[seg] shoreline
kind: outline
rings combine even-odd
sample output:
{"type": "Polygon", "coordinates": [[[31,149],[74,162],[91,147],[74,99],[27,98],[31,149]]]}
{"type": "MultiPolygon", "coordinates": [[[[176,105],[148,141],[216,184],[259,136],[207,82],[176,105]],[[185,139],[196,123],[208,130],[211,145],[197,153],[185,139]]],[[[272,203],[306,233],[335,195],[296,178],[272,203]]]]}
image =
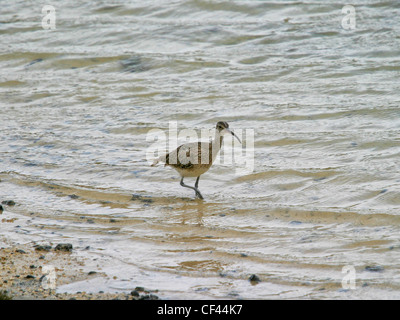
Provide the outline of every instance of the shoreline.
{"type": "Polygon", "coordinates": [[[130,292],[117,292],[113,293],[100,291],[96,293],[90,292],[83,292],[67,293],[57,292],[58,286],[91,279],[95,277],[107,277],[106,273],[94,271],[84,271],[85,261],[80,257],[74,256],[72,245],[68,244],[61,244],[37,245],[33,243],[21,244],[7,243],[3,237],[1,242],[0,253],[0,300],[158,300],[159,297],[147,290],[141,287],[137,287],[130,292]]]}

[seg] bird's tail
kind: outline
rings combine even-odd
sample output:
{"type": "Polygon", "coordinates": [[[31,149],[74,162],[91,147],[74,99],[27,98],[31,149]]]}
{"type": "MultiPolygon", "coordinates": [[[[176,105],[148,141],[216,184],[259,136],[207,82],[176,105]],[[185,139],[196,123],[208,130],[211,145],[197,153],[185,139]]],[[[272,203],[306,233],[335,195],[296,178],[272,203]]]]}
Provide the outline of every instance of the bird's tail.
{"type": "Polygon", "coordinates": [[[167,162],[168,154],[162,154],[162,155],[155,159],[151,165],[152,167],[157,165],[160,162],[166,163],[167,162]]]}

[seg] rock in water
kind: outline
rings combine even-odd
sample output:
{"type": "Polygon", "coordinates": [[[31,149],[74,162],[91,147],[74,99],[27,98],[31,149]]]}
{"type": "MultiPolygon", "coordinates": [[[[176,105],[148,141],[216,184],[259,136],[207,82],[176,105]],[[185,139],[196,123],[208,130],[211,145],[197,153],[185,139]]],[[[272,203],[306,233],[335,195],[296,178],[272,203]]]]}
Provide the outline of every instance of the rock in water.
{"type": "Polygon", "coordinates": [[[261,280],[256,274],[252,274],[249,278],[248,280],[252,283],[257,283],[261,282],[261,280]]]}

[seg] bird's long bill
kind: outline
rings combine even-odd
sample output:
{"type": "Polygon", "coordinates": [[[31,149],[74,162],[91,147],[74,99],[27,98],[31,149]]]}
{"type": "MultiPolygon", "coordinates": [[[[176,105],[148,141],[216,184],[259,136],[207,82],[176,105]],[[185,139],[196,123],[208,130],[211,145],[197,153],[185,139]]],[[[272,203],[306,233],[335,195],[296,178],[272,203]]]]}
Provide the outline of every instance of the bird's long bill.
{"type": "Polygon", "coordinates": [[[238,137],[234,132],[227,128],[225,130],[229,132],[232,136],[236,137],[237,140],[241,143],[242,143],[240,139],[238,137]]]}

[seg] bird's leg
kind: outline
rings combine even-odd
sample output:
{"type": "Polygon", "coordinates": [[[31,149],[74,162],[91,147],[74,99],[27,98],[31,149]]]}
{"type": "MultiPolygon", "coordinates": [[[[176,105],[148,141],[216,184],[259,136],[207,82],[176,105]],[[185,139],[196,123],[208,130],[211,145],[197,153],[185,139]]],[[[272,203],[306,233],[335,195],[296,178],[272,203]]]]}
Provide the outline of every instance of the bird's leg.
{"type": "Polygon", "coordinates": [[[195,183],[195,188],[198,189],[198,185],[200,176],[198,176],[195,183]]]}
{"type": "Polygon", "coordinates": [[[198,187],[199,180],[200,176],[198,176],[196,180],[195,185],[196,196],[201,199],[204,199],[199,190],[198,187]]]}
{"type": "MultiPolygon", "coordinates": [[[[197,188],[189,186],[189,185],[184,184],[183,180],[184,178],[183,176],[180,182],[180,184],[181,186],[189,188],[195,191],[196,192],[196,196],[200,198],[200,199],[204,199],[203,198],[201,194],[198,190],[197,188]]],[[[198,179],[196,182],[196,185],[198,185],[198,179]]]]}
{"type": "Polygon", "coordinates": [[[181,186],[189,188],[195,191],[196,193],[197,196],[197,192],[196,188],[193,187],[188,185],[184,184],[183,179],[184,181],[184,177],[183,176],[180,182],[180,184],[181,186]]]}

